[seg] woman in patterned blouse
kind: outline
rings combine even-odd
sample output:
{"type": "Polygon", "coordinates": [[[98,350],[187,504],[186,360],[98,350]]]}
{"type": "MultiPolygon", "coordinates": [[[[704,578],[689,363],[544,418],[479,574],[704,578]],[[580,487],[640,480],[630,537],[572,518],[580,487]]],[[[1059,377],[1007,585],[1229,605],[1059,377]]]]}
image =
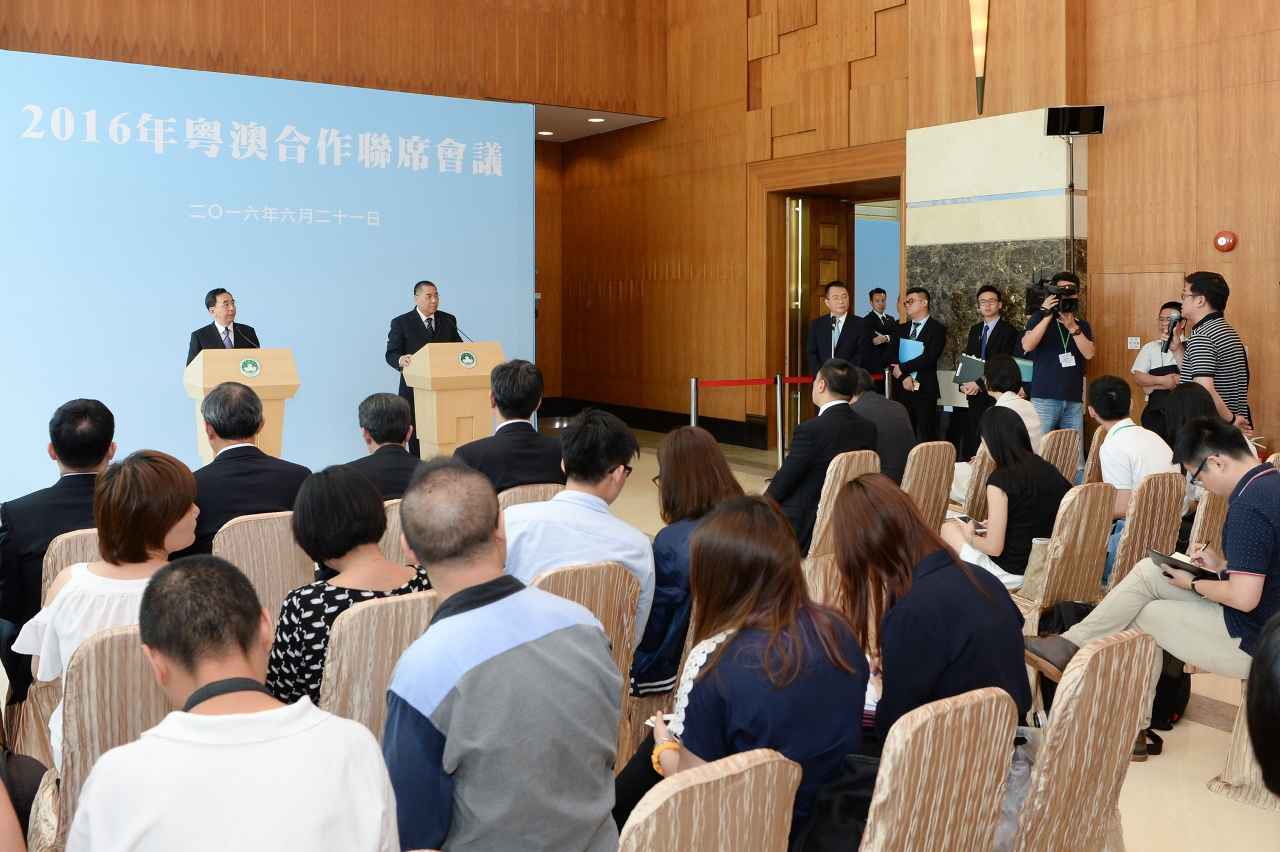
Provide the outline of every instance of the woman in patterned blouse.
{"type": "Polygon", "coordinates": [[[336,575],[290,591],[283,604],[270,657],[267,685],[278,699],[291,704],[304,697],[318,704],[329,633],[336,618],[350,607],[364,601],[428,590],[430,585],[424,569],[399,565],[384,558],[378,544],[386,529],[386,515],[380,493],[364,475],[347,466],[332,466],[307,478],[297,494],[292,523],[294,539],[309,557],[336,575]]]}

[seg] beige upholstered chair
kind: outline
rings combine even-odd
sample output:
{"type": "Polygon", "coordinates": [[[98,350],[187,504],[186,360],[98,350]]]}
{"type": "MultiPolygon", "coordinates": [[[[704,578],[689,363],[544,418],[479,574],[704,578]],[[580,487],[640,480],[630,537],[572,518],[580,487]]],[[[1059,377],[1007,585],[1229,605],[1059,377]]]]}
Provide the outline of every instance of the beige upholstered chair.
{"type": "Polygon", "coordinates": [[[1280,798],[1267,789],[1262,779],[1261,770],[1252,748],[1247,721],[1247,701],[1246,684],[1242,683],[1240,705],[1228,749],[1225,765],[1221,773],[1208,782],[1208,787],[1211,791],[1247,804],[1275,811],[1280,811],[1280,798]]]}
{"type": "Polygon", "coordinates": [[[1189,542],[1210,543],[1217,552],[1221,553],[1221,536],[1229,505],[1227,500],[1206,490],[1201,497],[1195,514],[1189,538],[1189,542]]]}
{"type": "Polygon", "coordinates": [[[1272,454],[1268,457],[1266,461],[1276,467],[1280,467],[1280,452],[1272,454]]]}
{"type": "Polygon", "coordinates": [[[42,566],[42,605],[49,602],[45,600],[49,588],[59,572],[72,564],[94,562],[100,560],[97,529],[90,528],[64,533],[53,539],[46,551],[42,566]]]}
{"type": "Polygon", "coordinates": [[[384,557],[390,561],[404,565],[414,564],[409,558],[401,542],[402,528],[400,516],[400,498],[384,502],[387,519],[387,527],[379,543],[379,547],[384,557]]]}
{"type": "Polygon", "coordinates": [[[29,841],[30,849],[63,849],[81,789],[97,759],[106,751],[137,740],[143,732],[157,725],[172,709],[142,653],[137,625],[108,629],[89,638],[75,651],[65,675],[65,697],[63,711],[63,764],[60,785],[52,784],[58,773],[51,769],[42,783],[33,812],[29,841]]]}
{"type": "Polygon", "coordinates": [[[230,521],[215,534],[211,553],[227,560],[237,567],[250,579],[263,605],[274,619],[278,617],[284,598],[289,591],[315,581],[315,563],[295,544],[291,529],[292,511],[241,516],[230,521]]]}
{"type": "Polygon", "coordinates": [[[517,486],[504,490],[497,495],[501,511],[512,506],[527,503],[548,501],[565,489],[563,485],[556,483],[541,483],[517,486]]]}
{"type": "Polygon", "coordinates": [[[355,605],[338,616],[331,629],[322,678],[319,706],[331,713],[363,723],[381,743],[386,715],[386,692],[396,665],[405,650],[425,632],[437,608],[437,592],[427,591],[366,601],[355,605]]]}
{"type": "Polygon", "coordinates": [[[913,500],[928,524],[935,531],[939,531],[944,520],[952,480],[954,475],[955,446],[947,441],[934,441],[919,444],[911,450],[905,466],[901,487],[913,500]]]}
{"type": "Polygon", "coordinates": [[[1016,708],[1010,696],[1000,688],[988,687],[921,706],[900,718],[891,729],[885,743],[860,852],[965,852],[991,849],[1006,788],[1016,724],[1016,708]]]}
{"type": "Polygon", "coordinates": [[[1088,644],[1075,655],[1064,671],[1038,752],[1013,845],[1013,852],[1118,852],[1124,848],[1117,805],[1141,719],[1151,670],[1159,652],[1151,635],[1129,630],[1088,644]]]}
{"type": "Polygon", "coordinates": [[[530,585],[571,600],[589,609],[600,622],[611,643],[614,659],[622,678],[622,712],[619,725],[619,748],[615,774],[625,765],[624,756],[630,757],[631,734],[628,722],[630,699],[630,673],[634,650],[636,613],[641,586],[634,575],[617,562],[597,562],[546,571],[534,578],[530,585]]]}
{"type": "Polygon", "coordinates": [[[1069,482],[1074,482],[1079,460],[1082,441],[1080,433],[1073,429],[1058,429],[1050,432],[1042,437],[1040,455],[1056,467],[1069,482]]]}
{"type": "MultiPolygon", "coordinates": [[[[1098,426],[1094,432],[1089,451],[1084,468],[1082,484],[1101,482],[1102,480],[1099,452],[1100,445],[1105,438],[1107,431],[1106,427],[1098,426]]],[[[1068,476],[1068,480],[1074,482],[1074,477],[1068,476]]]]}
{"type": "Polygon", "coordinates": [[[1186,493],[1186,479],[1178,472],[1163,472],[1145,476],[1132,491],[1126,514],[1126,524],[1121,534],[1113,567],[1107,586],[1108,591],[1113,588],[1130,572],[1136,563],[1147,557],[1147,548],[1168,554],[1174,549],[1181,520],[1180,509],[1186,493]]]}
{"type": "Polygon", "coordinates": [[[965,514],[979,521],[986,519],[988,514],[988,507],[986,487],[988,479],[994,470],[994,461],[988,452],[984,444],[980,444],[979,448],[972,463],[972,470],[963,505],[965,514]]]}
{"type": "Polygon", "coordinates": [[[800,766],[772,750],[760,749],[730,756],[663,779],[640,800],[621,831],[618,852],[669,852],[673,850],[698,850],[702,852],[786,852],[795,795],[801,776],[800,766]]]}
{"type": "Polygon", "coordinates": [[[835,500],[841,488],[848,482],[864,474],[880,472],[880,460],[876,451],[865,450],[843,453],[835,457],[828,466],[818,507],[814,530],[808,555],[802,563],[811,596],[822,603],[835,603],[840,584],[834,574],[834,542],[832,518],[835,500]]]}

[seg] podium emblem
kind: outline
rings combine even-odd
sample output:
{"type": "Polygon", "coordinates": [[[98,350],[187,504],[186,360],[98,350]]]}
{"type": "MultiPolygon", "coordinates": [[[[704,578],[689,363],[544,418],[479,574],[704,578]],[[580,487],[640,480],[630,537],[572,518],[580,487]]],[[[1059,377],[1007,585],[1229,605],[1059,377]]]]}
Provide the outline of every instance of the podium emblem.
{"type": "Polygon", "coordinates": [[[257,376],[261,371],[261,364],[256,358],[248,357],[242,360],[239,365],[239,370],[245,377],[252,378],[257,376]]]}
{"type": "Polygon", "coordinates": [[[464,350],[458,354],[458,360],[461,366],[467,369],[475,368],[478,360],[475,354],[469,350],[464,350]]]}

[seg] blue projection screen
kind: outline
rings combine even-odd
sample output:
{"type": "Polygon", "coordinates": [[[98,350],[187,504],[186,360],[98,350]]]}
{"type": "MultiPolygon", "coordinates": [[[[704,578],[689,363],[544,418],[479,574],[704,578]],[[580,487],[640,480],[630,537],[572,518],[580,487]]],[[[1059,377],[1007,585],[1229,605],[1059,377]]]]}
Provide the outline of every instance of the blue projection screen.
{"type": "Polygon", "coordinates": [[[255,328],[264,347],[292,347],[302,385],[286,407],[283,455],[314,469],[351,460],[365,452],[356,420],[356,405],[371,392],[397,390],[398,374],[383,360],[390,319],[413,308],[412,283],[429,278],[441,289],[441,309],[457,315],[459,328],[474,340],[498,340],[508,358],[534,356],[534,108],[530,105],[456,99],[204,72],[0,51],[0,174],[4,203],[0,205],[0,370],[0,500],[52,483],[57,471],[45,455],[48,420],[58,404],[77,397],[100,398],[114,413],[120,454],[143,448],[164,450],[198,467],[194,401],[185,394],[182,377],[190,332],[212,321],[202,302],[208,289],[225,286],[237,300],[238,320],[255,328]]]}

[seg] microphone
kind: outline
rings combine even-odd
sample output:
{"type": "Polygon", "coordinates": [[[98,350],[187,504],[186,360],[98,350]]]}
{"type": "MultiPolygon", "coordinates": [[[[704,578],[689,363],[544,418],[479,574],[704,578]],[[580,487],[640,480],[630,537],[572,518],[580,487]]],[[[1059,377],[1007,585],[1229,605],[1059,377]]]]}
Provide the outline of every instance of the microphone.
{"type": "Polygon", "coordinates": [[[231,327],[236,339],[233,343],[233,348],[262,348],[256,337],[252,338],[244,332],[244,327],[236,327],[233,321],[231,327]],[[240,347],[236,345],[240,339],[252,345],[246,347],[240,347]]]}
{"type": "Polygon", "coordinates": [[[1183,318],[1179,310],[1175,310],[1170,313],[1168,335],[1161,348],[1162,352],[1168,352],[1175,332],[1177,323],[1183,318]]]}
{"type": "Polygon", "coordinates": [[[473,340],[459,329],[456,321],[456,317],[451,317],[453,321],[453,325],[456,333],[460,336],[466,339],[467,342],[475,343],[473,340]]]}

